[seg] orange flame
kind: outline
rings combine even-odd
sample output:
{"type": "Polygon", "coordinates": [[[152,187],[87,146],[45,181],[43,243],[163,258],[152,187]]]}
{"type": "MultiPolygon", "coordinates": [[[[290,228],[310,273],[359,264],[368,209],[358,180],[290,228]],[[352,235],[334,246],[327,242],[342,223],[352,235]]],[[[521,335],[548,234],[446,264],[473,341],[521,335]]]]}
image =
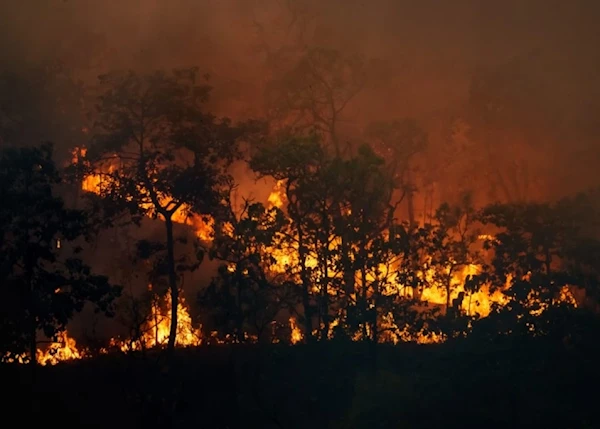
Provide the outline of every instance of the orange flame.
{"type": "MultiPolygon", "coordinates": [[[[206,218],[192,213],[189,206],[184,204],[174,213],[172,219],[174,222],[191,226],[200,240],[207,241],[211,240],[214,226],[214,221],[206,216],[206,218]]],[[[81,189],[86,192],[101,194],[104,186],[108,185],[109,175],[115,171],[117,158],[115,157],[115,162],[110,162],[103,173],[86,175],[82,180],[81,189]]],[[[72,160],[73,164],[84,162],[87,151],[85,148],[74,148],[72,160]]],[[[152,203],[142,203],[141,208],[147,210],[149,215],[153,214],[154,207],[152,203]]],[[[167,203],[167,196],[160,196],[158,201],[162,204],[167,203]]]]}
{"type": "MultiPolygon", "coordinates": [[[[149,349],[156,347],[162,347],[166,345],[169,339],[171,323],[171,297],[168,293],[162,301],[154,303],[151,308],[151,313],[143,330],[142,338],[136,339],[128,339],[124,340],[117,338],[110,339],[110,346],[115,347],[125,352],[133,350],[149,349]]],[[[199,346],[202,342],[202,337],[200,328],[194,328],[184,297],[180,296],[178,300],[177,317],[177,333],[175,342],[176,346],[180,347],[199,346]]]]}
{"type": "MultiPolygon", "coordinates": [[[[62,361],[76,360],[80,359],[85,355],[77,347],[76,342],[73,338],[69,337],[66,331],[59,333],[58,336],[58,341],[54,342],[51,346],[44,350],[38,348],[36,354],[36,359],[39,364],[43,366],[50,365],[55,365],[62,361]]],[[[20,363],[22,364],[29,363],[30,359],[29,354],[25,353],[20,355],[13,355],[7,354],[0,361],[7,363],[20,363]]]]}
{"type": "Polygon", "coordinates": [[[290,340],[292,344],[296,344],[302,341],[303,337],[301,329],[297,326],[295,319],[290,317],[289,322],[291,330],[290,340]]]}
{"type": "MultiPolygon", "coordinates": [[[[170,329],[170,311],[171,297],[167,295],[163,302],[152,307],[151,314],[142,338],[135,341],[115,338],[111,339],[111,346],[126,351],[165,346],[168,340],[170,329]]],[[[397,326],[392,313],[380,316],[380,323],[386,333],[379,337],[381,342],[391,342],[395,343],[409,341],[420,343],[436,343],[445,341],[444,335],[424,330],[415,334],[406,326],[397,326]]],[[[494,304],[504,305],[508,300],[501,290],[490,291],[489,285],[485,285],[478,291],[467,295],[461,304],[461,310],[470,315],[478,315],[482,317],[489,315],[494,304]]],[[[80,359],[83,355],[77,348],[74,340],[68,337],[65,331],[61,336],[60,346],[54,345],[44,352],[38,351],[37,358],[41,365],[54,364],[63,360],[80,359]]],[[[177,346],[194,346],[202,344],[201,328],[194,328],[184,300],[181,296],[178,306],[177,346]]],[[[175,222],[191,226],[201,240],[212,241],[214,229],[214,220],[208,217],[204,218],[191,213],[188,207],[184,205],[172,216],[175,222]]],[[[446,290],[442,285],[433,282],[433,269],[423,270],[430,286],[422,291],[420,300],[441,306],[446,304],[446,290]]],[[[298,263],[298,249],[293,247],[288,249],[274,248],[268,250],[277,262],[271,269],[278,273],[285,273],[289,267],[298,263]]],[[[452,292],[450,303],[461,292],[465,292],[464,285],[467,276],[477,274],[482,268],[476,265],[469,265],[453,275],[450,288],[452,292]]],[[[386,287],[384,293],[393,294],[404,288],[399,283],[392,267],[382,265],[379,270],[382,276],[388,279],[387,284],[394,285],[386,287]]],[[[268,198],[269,207],[285,207],[285,181],[279,180],[268,198]]],[[[101,193],[105,178],[102,174],[85,176],[81,186],[85,192],[101,193]]],[[[295,345],[303,340],[303,333],[294,318],[289,318],[290,334],[290,342],[295,345]]],[[[575,304],[575,299],[566,286],[561,292],[560,300],[575,304]]],[[[339,316],[332,319],[328,336],[333,337],[333,330],[340,322],[339,316]]],[[[73,162],[78,162],[81,157],[85,157],[85,149],[81,149],[74,153],[73,162]]],[[[309,267],[314,268],[318,265],[316,259],[310,255],[306,262],[309,267]]],[[[224,341],[216,339],[216,333],[211,333],[210,340],[219,343],[224,341]]],[[[26,361],[24,356],[13,358],[13,361],[26,361]]],[[[362,339],[362,333],[356,333],[354,340],[362,339]]],[[[111,173],[115,166],[110,166],[106,173],[111,173]]],[[[146,207],[150,212],[153,207],[146,207]]],[[[482,235],[481,239],[490,238],[482,235]]],[[[318,285],[314,289],[318,293],[318,285]]]]}

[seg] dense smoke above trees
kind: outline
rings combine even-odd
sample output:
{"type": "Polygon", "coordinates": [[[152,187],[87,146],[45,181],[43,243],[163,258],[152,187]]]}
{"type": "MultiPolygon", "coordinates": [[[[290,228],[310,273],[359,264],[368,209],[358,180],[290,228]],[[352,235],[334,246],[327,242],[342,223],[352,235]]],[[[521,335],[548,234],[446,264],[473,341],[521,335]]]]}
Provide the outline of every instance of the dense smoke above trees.
{"type": "MultiPolygon", "coordinates": [[[[336,126],[341,140],[352,139],[373,121],[412,117],[430,134],[431,146],[424,156],[427,164],[437,166],[418,178],[421,190],[431,182],[451,184],[440,190],[436,205],[449,198],[458,198],[452,190],[472,182],[473,164],[485,163],[488,143],[492,145],[489,155],[505,175],[518,176],[530,199],[560,197],[594,184],[595,174],[597,121],[595,115],[600,84],[595,71],[598,59],[595,53],[597,6],[583,0],[567,4],[540,1],[489,3],[463,1],[429,7],[428,2],[416,4],[382,0],[374,2],[345,2],[283,1],[130,1],[105,7],[94,1],[62,2],[26,2],[6,8],[3,41],[6,68],[15,74],[36,73],[59,60],[71,76],[93,86],[97,75],[117,69],[155,70],[198,65],[201,72],[211,75],[213,112],[236,118],[261,116],[272,110],[268,88],[278,81],[291,78],[302,56],[316,49],[334,49],[344,58],[363,57],[367,77],[363,88],[347,105],[336,126]],[[496,117],[483,118],[481,106],[492,107],[496,117]],[[455,134],[466,125],[468,140],[463,133],[455,134]],[[443,180],[435,176],[444,168],[443,180]]],[[[61,93],[61,103],[68,103],[67,93],[74,93],[58,81],[46,82],[38,75],[40,104],[61,93]]],[[[506,197],[507,189],[518,185],[507,184],[504,190],[482,185],[478,197],[485,201],[506,197]]],[[[64,141],[66,136],[47,136],[47,140],[64,141]]],[[[512,199],[525,190],[509,189],[512,199]]],[[[76,117],[65,108],[52,111],[76,117]]],[[[69,129],[80,130],[79,124],[69,123],[69,129]]]]}

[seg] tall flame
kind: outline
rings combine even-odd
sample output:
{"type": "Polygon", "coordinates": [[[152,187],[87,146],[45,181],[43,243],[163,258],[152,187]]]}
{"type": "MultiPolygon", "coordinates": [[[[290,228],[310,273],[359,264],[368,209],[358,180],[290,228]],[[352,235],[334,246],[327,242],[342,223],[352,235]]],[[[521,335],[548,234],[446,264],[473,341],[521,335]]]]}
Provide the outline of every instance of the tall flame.
{"type": "MultiPolygon", "coordinates": [[[[154,302],[151,308],[151,312],[145,325],[142,330],[142,336],[138,339],[125,339],[113,338],[110,342],[111,347],[115,347],[125,352],[133,350],[149,349],[156,347],[162,347],[166,345],[170,336],[171,318],[171,297],[169,293],[160,301],[154,302]]],[[[200,327],[194,328],[184,297],[180,296],[178,300],[177,315],[177,332],[175,342],[176,346],[182,347],[197,346],[202,343],[202,337],[200,327]]]]}

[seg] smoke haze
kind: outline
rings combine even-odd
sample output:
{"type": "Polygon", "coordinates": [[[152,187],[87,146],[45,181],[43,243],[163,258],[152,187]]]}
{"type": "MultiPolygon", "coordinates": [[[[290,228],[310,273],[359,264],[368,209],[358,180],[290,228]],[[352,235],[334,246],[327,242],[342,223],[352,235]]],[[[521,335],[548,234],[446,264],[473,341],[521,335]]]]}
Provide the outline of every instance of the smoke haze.
{"type": "Polygon", "coordinates": [[[597,136],[600,129],[597,118],[600,97],[599,56],[598,52],[600,7],[594,1],[503,1],[411,2],[387,0],[363,1],[330,0],[322,2],[307,0],[287,1],[203,0],[129,0],[109,3],[91,0],[4,1],[2,5],[2,53],[7,69],[59,59],[89,84],[99,73],[118,68],[154,69],[196,65],[211,76],[211,84],[215,87],[211,107],[220,114],[235,117],[259,116],[263,111],[263,89],[274,73],[261,46],[268,45],[272,52],[290,43],[297,33],[285,34],[294,20],[305,20],[302,44],[332,47],[346,53],[359,53],[367,60],[369,84],[345,111],[347,134],[356,134],[362,126],[374,120],[413,117],[427,128],[433,149],[445,144],[441,137],[448,122],[463,115],[473,77],[478,71],[505,68],[510,83],[523,78],[530,94],[521,94],[518,128],[529,133],[526,143],[535,149],[526,155],[543,158],[544,182],[539,191],[544,195],[549,188],[556,190],[559,183],[562,192],[597,184],[595,169],[599,154],[597,136]]]}

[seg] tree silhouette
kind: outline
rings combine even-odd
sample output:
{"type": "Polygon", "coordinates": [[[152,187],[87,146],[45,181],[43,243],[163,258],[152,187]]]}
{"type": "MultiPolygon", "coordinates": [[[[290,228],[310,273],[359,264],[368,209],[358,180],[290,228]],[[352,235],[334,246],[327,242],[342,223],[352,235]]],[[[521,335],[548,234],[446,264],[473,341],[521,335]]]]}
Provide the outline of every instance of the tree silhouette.
{"type": "Polygon", "coordinates": [[[174,216],[192,213],[207,214],[221,201],[220,187],[230,182],[225,169],[237,154],[237,140],[242,130],[231,126],[228,119],[219,120],[203,111],[202,104],[209,95],[210,87],[197,81],[197,69],[175,70],[171,73],[159,72],[142,75],[131,72],[114,72],[100,77],[100,84],[105,90],[99,101],[93,141],[87,153],[87,161],[91,171],[103,177],[98,192],[106,203],[111,203],[115,212],[126,209],[137,220],[146,215],[164,220],[166,232],[166,265],[172,305],[171,329],[168,345],[169,354],[174,350],[177,330],[177,311],[179,290],[176,267],[175,244],[173,233],[174,216]]]}
{"type": "MultiPolygon", "coordinates": [[[[471,204],[469,195],[464,195],[461,206],[451,206],[444,204],[439,208],[435,216],[437,224],[433,226],[429,251],[431,257],[430,266],[434,268],[433,282],[441,284],[444,289],[446,302],[445,307],[448,315],[452,309],[452,296],[456,285],[454,281],[456,274],[469,265],[477,262],[476,256],[472,251],[472,246],[478,237],[478,231],[473,226],[476,219],[476,213],[471,204]]],[[[456,309],[460,310],[462,306],[462,301],[456,309]]]]}
{"type": "Polygon", "coordinates": [[[81,249],[79,243],[89,230],[85,212],[66,208],[61,198],[55,196],[56,188],[62,181],[52,159],[52,145],[46,144],[37,148],[17,149],[7,148],[0,153],[0,196],[3,202],[0,211],[0,246],[3,256],[0,274],[3,292],[2,309],[2,350],[17,353],[29,351],[31,364],[35,366],[39,330],[53,340],[63,331],[75,312],[81,311],[86,302],[91,301],[110,315],[112,301],[120,292],[120,288],[110,285],[107,277],[93,274],[88,266],[77,256],[81,249]]]}
{"type": "Polygon", "coordinates": [[[271,109],[271,115],[285,127],[290,128],[296,132],[308,131],[321,133],[330,143],[335,154],[339,156],[343,151],[339,138],[338,129],[342,113],[350,101],[362,90],[366,83],[366,75],[364,69],[364,62],[360,56],[345,56],[337,50],[322,48],[313,48],[304,54],[292,70],[288,72],[282,77],[271,82],[267,89],[267,95],[271,109]]]}
{"type": "Polygon", "coordinates": [[[392,176],[397,182],[396,186],[405,192],[408,205],[408,215],[410,225],[415,226],[414,199],[413,195],[416,190],[412,171],[414,167],[414,157],[426,149],[428,142],[428,135],[412,118],[387,122],[374,122],[367,126],[365,133],[367,138],[374,143],[374,147],[387,161],[392,176]]]}
{"type": "Polygon", "coordinates": [[[285,221],[281,210],[275,207],[267,210],[262,204],[244,201],[240,210],[236,210],[233,195],[230,194],[223,215],[219,219],[223,226],[215,231],[215,236],[209,250],[209,257],[224,262],[219,268],[218,274],[211,282],[207,289],[199,294],[199,301],[205,313],[212,314],[213,321],[220,328],[228,328],[228,332],[234,333],[237,342],[246,342],[246,334],[255,335],[259,341],[265,338],[266,330],[287,301],[283,295],[284,289],[273,283],[269,275],[269,269],[275,262],[268,249],[274,245],[285,221]]]}
{"type": "Polygon", "coordinates": [[[305,193],[312,197],[318,192],[312,187],[319,184],[315,181],[315,175],[324,161],[326,156],[319,140],[315,136],[306,138],[294,138],[269,142],[259,147],[250,162],[252,169],[262,176],[271,176],[277,180],[285,182],[284,191],[286,201],[285,212],[290,219],[283,231],[285,239],[282,245],[286,252],[291,255],[297,255],[297,260],[290,260],[285,264],[290,278],[299,285],[303,314],[302,319],[304,326],[306,340],[310,342],[313,338],[313,317],[319,315],[317,306],[312,291],[318,274],[311,265],[312,252],[317,242],[316,232],[312,227],[311,218],[315,213],[315,208],[305,193]]]}
{"type": "Polygon", "coordinates": [[[368,145],[359,146],[357,155],[347,160],[338,159],[331,169],[335,185],[334,190],[338,207],[334,214],[335,235],[341,238],[339,262],[344,273],[344,286],[345,296],[349,299],[347,311],[353,316],[347,318],[361,326],[363,338],[378,341],[378,320],[386,293],[394,274],[395,252],[401,253],[400,249],[394,248],[395,236],[389,234],[393,224],[395,209],[399,203],[392,200],[395,188],[394,181],[385,168],[384,160],[378,157],[368,145]]]}
{"type": "MultiPolygon", "coordinates": [[[[593,271],[576,269],[588,264],[573,264],[575,255],[585,248],[589,251],[597,248],[597,242],[589,237],[581,236],[582,218],[570,201],[562,201],[555,204],[519,204],[493,205],[482,210],[481,218],[484,223],[494,223],[500,230],[493,239],[487,239],[486,246],[493,250],[493,258],[489,267],[489,277],[496,286],[509,285],[504,292],[508,300],[507,304],[497,310],[495,331],[502,334],[525,335],[545,335],[552,332],[555,319],[565,307],[572,307],[575,303],[568,287],[589,287],[593,290],[597,280],[593,271]]],[[[583,262],[584,258],[578,259],[583,262]]]]}

